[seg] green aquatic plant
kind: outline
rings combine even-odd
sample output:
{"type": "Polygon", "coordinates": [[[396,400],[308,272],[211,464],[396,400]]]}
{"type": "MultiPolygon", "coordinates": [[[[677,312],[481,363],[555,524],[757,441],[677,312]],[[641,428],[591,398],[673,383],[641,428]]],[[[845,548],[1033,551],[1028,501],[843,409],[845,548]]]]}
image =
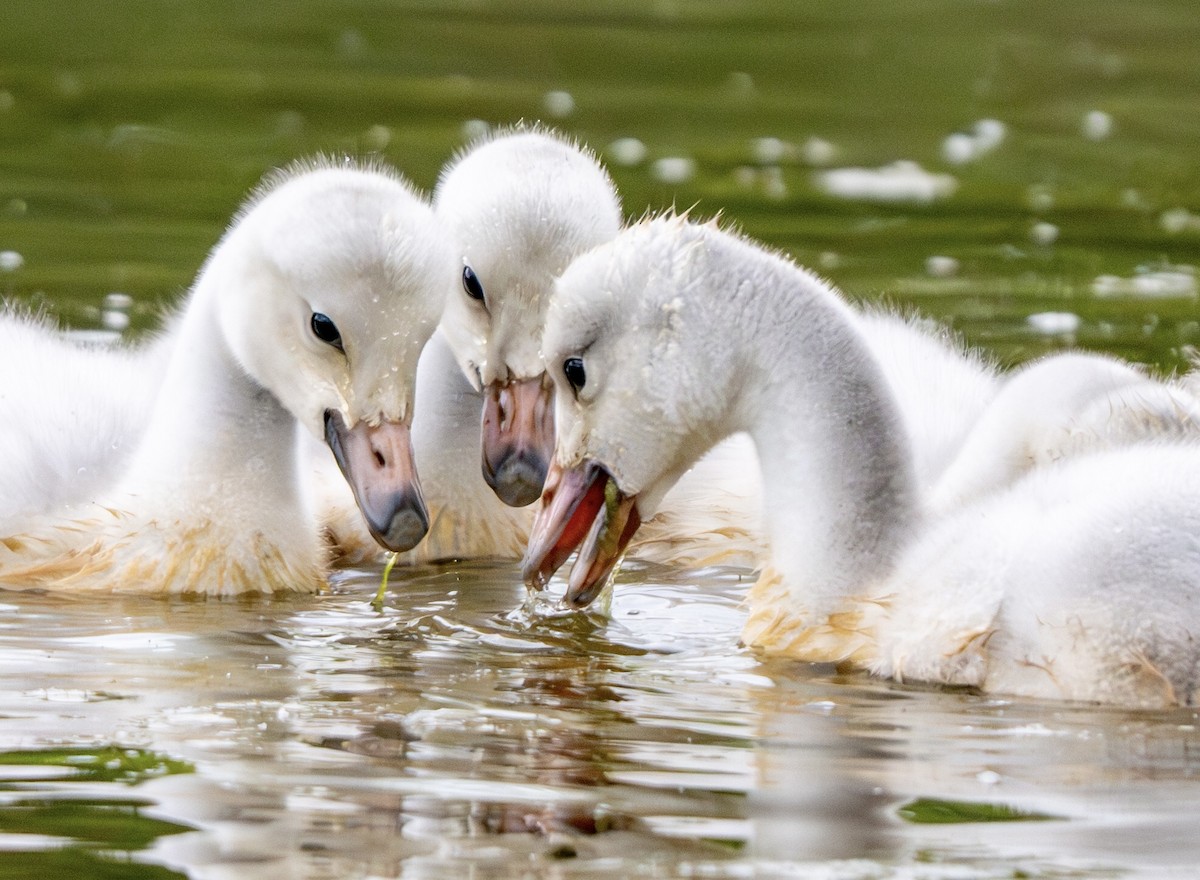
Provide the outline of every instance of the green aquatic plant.
{"type": "Polygon", "coordinates": [[[387,592],[390,574],[398,558],[398,553],[394,552],[390,552],[382,573],[380,585],[371,603],[372,607],[377,611],[381,609],[387,592]]]}
{"type": "Polygon", "coordinates": [[[150,778],[194,772],[194,765],[149,750],[123,748],[111,745],[91,748],[83,747],[19,750],[0,752],[0,788],[9,787],[12,783],[21,781],[19,771],[4,771],[6,767],[35,766],[68,768],[71,781],[118,782],[134,785],[150,778]]]}
{"type": "Polygon", "coordinates": [[[186,880],[186,875],[166,867],[104,856],[76,847],[31,852],[0,852],[0,880],[27,880],[31,878],[86,878],[90,880],[186,880]]]}
{"type": "Polygon", "coordinates": [[[154,805],[153,801],[138,799],[109,799],[63,800],[55,798],[21,799],[0,807],[0,832],[7,834],[68,838],[79,843],[124,852],[145,849],[160,837],[196,830],[190,826],[142,815],[141,808],[154,805]]]}
{"type": "Polygon", "coordinates": [[[945,800],[933,798],[917,798],[897,808],[897,813],[902,819],[915,824],[948,824],[990,822],[1041,821],[1060,820],[1064,817],[1030,811],[1003,804],[945,800]]]}

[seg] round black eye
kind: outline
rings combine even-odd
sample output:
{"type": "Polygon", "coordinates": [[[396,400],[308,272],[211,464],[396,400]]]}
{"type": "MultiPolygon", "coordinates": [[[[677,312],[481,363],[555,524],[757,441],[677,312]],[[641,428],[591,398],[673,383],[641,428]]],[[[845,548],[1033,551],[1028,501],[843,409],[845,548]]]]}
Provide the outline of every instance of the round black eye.
{"type": "Polygon", "coordinates": [[[484,302],[484,292],[483,287],[477,275],[470,266],[465,266],[463,272],[462,279],[464,289],[468,296],[480,302],[484,302]]]}
{"type": "Polygon", "coordinates": [[[563,370],[565,377],[577,394],[583,388],[586,382],[586,373],[582,359],[578,357],[569,357],[563,363],[563,370]]]}
{"type": "Polygon", "coordinates": [[[312,331],[317,338],[344,353],[344,349],[340,332],[333,321],[327,316],[321,313],[313,313],[311,320],[312,331]]]}

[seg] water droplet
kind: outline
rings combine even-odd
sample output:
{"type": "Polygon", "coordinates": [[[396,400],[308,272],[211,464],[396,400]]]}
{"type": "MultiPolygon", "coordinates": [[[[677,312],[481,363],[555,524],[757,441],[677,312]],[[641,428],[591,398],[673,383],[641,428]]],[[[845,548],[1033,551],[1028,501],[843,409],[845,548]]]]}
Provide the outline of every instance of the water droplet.
{"type": "Polygon", "coordinates": [[[22,255],[15,251],[7,250],[5,251],[0,251],[0,271],[10,272],[21,268],[24,264],[24,259],[22,255]]]}

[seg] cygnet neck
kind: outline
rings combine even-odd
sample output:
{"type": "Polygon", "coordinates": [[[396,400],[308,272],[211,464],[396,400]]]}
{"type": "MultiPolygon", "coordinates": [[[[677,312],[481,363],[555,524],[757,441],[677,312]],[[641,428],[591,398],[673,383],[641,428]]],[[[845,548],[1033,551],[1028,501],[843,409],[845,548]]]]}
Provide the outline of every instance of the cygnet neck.
{"type": "Polygon", "coordinates": [[[271,393],[257,383],[239,364],[223,334],[219,316],[222,289],[229,285],[248,283],[230,259],[228,238],[199,275],[173,333],[172,352],[150,423],[125,480],[127,491],[159,493],[190,486],[189,497],[196,497],[197,488],[204,495],[219,496],[231,491],[253,493],[257,499],[270,499],[286,508],[299,504],[296,463],[291,439],[298,428],[294,418],[271,393]]]}
{"type": "MultiPolygon", "coordinates": [[[[897,405],[846,304],[818,278],[780,258],[769,255],[754,273],[744,273],[731,301],[730,327],[739,314],[746,358],[746,381],[739,399],[737,418],[756,443],[763,473],[763,494],[773,567],[784,578],[795,607],[816,614],[828,613],[843,598],[861,594],[887,575],[914,532],[917,518],[917,489],[910,445],[897,405]]],[[[757,256],[747,243],[735,242],[745,260],[757,256]]]]}

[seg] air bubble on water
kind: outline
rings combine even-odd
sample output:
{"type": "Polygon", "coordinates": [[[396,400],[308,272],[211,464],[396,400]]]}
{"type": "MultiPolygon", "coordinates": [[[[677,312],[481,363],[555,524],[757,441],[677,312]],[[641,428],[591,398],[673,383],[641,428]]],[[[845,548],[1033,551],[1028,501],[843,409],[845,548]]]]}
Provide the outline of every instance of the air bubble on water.
{"type": "Polygon", "coordinates": [[[824,166],[833,161],[836,156],[836,149],[832,143],[822,138],[814,136],[807,139],[801,149],[802,158],[808,164],[814,166],[824,166]]]}
{"type": "Polygon", "coordinates": [[[1028,187],[1026,194],[1026,199],[1029,206],[1035,211],[1042,212],[1050,210],[1054,205],[1054,196],[1052,190],[1047,186],[1040,184],[1035,184],[1028,187]]]}
{"type": "Polygon", "coordinates": [[[1043,246],[1048,246],[1056,242],[1059,236],[1059,229],[1056,225],[1042,221],[1036,223],[1031,227],[1029,235],[1031,240],[1036,244],[1043,246]]]}
{"type": "Polygon", "coordinates": [[[553,90],[545,94],[543,98],[543,107],[548,114],[556,118],[564,118],[571,115],[576,107],[575,100],[569,92],[560,90],[553,90]]]}
{"type": "Polygon", "coordinates": [[[489,123],[484,120],[474,118],[466,120],[462,123],[460,131],[463,138],[468,141],[474,141],[485,137],[490,133],[491,127],[489,123]]]}
{"type": "Polygon", "coordinates": [[[941,153],[944,160],[951,164],[961,165],[973,160],[977,154],[975,142],[969,135],[961,133],[955,133],[946,137],[942,144],[941,153]]]}
{"type": "Polygon", "coordinates": [[[696,168],[695,161],[687,157],[674,156],[661,158],[654,162],[652,168],[652,174],[658,181],[668,184],[680,184],[688,181],[694,176],[696,168]]]}
{"type": "Polygon", "coordinates": [[[794,152],[793,146],[778,137],[759,137],[751,141],[751,153],[754,160],[760,164],[770,165],[782,162],[794,152]]]}
{"type": "Polygon", "coordinates": [[[1080,327],[1082,320],[1079,315],[1071,312],[1043,312],[1029,315],[1026,319],[1026,323],[1036,332],[1050,336],[1072,336],[1080,327]]]}
{"type": "Polygon", "coordinates": [[[783,177],[782,169],[778,167],[770,167],[763,170],[762,176],[763,190],[767,197],[774,200],[781,200],[787,196],[787,187],[783,177]]]}
{"type": "Polygon", "coordinates": [[[129,315],[125,311],[109,309],[106,309],[101,312],[101,322],[102,326],[109,330],[122,331],[128,328],[130,321],[129,315]]]}
{"type": "Polygon", "coordinates": [[[1098,110],[1092,110],[1085,114],[1081,123],[1081,129],[1084,136],[1088,139],[1094,141],[1104,140],[1111,135],[1113,128],[1113,119],[1108,113],[1098,110]]]}
{"type": "Polygon", "coordinates": [[[371,150],[381,150],[387,147],[391,140],[392,136],[392,132],[389,127],[381,124],[377,124],[370,127],[366,132],[364,138],[364,146],[371,150]]]}
{"type": "Polygon", "coordinates": [[[959,261],[953,257],[942,255],[932,255],[926,258],[925,265],[926,272],[929,276],[937,278],[947,278],[955,276],[959,270],[959,261]]]}
{"type": "Polygon", "coordinates": [[[648,152],[644,143],[636,137],[623,137],[615,140],[609,144],[606,153],[613,163],[623,166],[636,166],[645,160],[648,152]]]}

